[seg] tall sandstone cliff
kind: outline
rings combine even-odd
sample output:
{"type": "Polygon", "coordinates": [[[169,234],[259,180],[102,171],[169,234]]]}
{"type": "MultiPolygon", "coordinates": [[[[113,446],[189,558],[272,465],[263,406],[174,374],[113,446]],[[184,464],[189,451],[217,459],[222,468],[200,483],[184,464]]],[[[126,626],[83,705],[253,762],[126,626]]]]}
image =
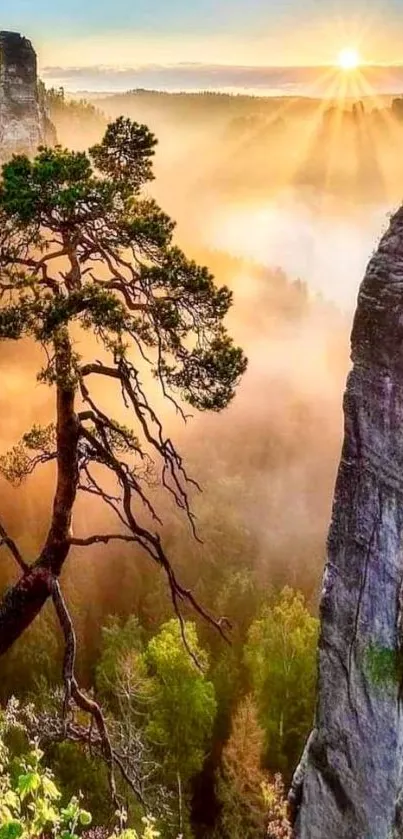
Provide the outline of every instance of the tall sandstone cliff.
{"type": "Polygon", "coordinates": [[[55,132],[48,118],[38,90],[37,61],[35,52],[30,42],[18,33],[2,31],[0,35],[0,160],[4,161],[13,153],[24,152],[32,155],[40,144],[45,143],[53,144],[55,140],[55,132]]]}
{"type": "Polygon", "coordinates": [[[294,811],[296,839],[392,839],[403,837],[403,687],[402,648],[403,626],[403,208],[396,213],[368,267],[360,292],[352,335],[352,366],[344,398],[345,438],[337,480],[321,604],[321,633],[319,647],[319,695],[315,726],[295,777],[290,799],[294,811]]]}

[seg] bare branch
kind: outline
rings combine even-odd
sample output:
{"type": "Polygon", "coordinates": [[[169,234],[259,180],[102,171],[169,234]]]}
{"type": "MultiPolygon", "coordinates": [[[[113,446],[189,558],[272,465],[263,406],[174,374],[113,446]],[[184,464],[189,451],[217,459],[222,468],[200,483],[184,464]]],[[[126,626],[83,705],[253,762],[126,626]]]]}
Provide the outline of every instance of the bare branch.
{"type": "Polygon", "coordinates": [[[29,570],[29,566],[25,562],[14,540],[10,537],[1,523],[0,524],[0,545],[6,545],[17,563],[22,572],[25,573],[29,570]]]}
{"type": "MultiPolygon", "coordinates": [[[[132,511],[132,497],[133,489],[126,471],[112,453],[107,451],[88,429],[81,427],[81,433],[99,453],[100,458],[116,475],[123,490],[122,504],[128,526],[132,534],[132,541],[139,544],[148,554],[164,571],[168,581],[172,602],[178,619],[183,627],[183,620],[180,603],[187,603],[197,613],[216,629],[227,642],[228,640],[225,630],[229,628],[228,622],[215,618],[203,607],[197,601],[190,590],[184,587],[178,580],[170,562],[163,549],[159,535],[151,532],[139,525],[132,511]]],[[[185,638],[185,643],[189,653],[193,655],[185,638]]]]}
{"type": "MultiPolygon", "coordinates": [[[[103,742],[97,729],[94,730],[94,720],[92,716],[88,726],[83,724],[77,719],[73,717],[65,721],[57,714],[47,710],[42,710],[38,712],[28,705],[17,707],[18,718],[22,720],[30,736],[37,738],[40,744],[46,746],[57,743],[68,741],[88,749],[92,758],[98,757],[105,761],[103,742]]],[[[118,768],[123,778],[143,806],[147,806],[145,798],[145,787],[155,775],[158,765],[152,761],[138,731],[135,736],[128,736],[117,721],[111,721],[110,727],[113,731],[114,743],[112,747],[113,761],[118,768]]]]}
{"type": "Polygon", "coordinates": [[[81,474],[84,474],[85,483],[80,482],[78,486],[79,490],[99,498],[111,508],[119,520],[125,528],[130,529],[129,525],[125,518],[121,508],[121,500],[120,496],[114,496],[107,492],[96,480],[90,471],[88,464],[82,467],[81,474]]]}
{"type": "MultiPolygon", "coordinates": [[[[80,370],[81,378],[92,374],[103,375],[116,379],[120,382],[124,399],[132,407],[139,422],[146,441],[159,455],[163,459],[162,482],[164,487],[170,492],[179,508],[185,511],[192,529],[193,535],[198,539],[195,524],[195,517],[191,510],[187,494],[183,486],[183,482],[193,485],[200,491],[200,488],[196,482],[189,478],[184,468],[182,459],[169,438],[164,437],[161,423],[153,410],[148,403],[146,396],[140,384],[137,370],[128,362],[121,359],[117,367],[110,367],[100,363],[86,364],[80,370]],[[155,428],[155,433],[150,429],[155,428]]],[[[88,401],[88,390],[81,379],[84,398],[88,401]]],[[[92,401],[91,406],[97,410],[95,405],[92,401]]]]}
{"type": "Polygon", "coordinates": [[[102,753],[107,763],[110,788],[113,801],[118,810],[120,810],[120,804],[117,793],[114,772],[114,756],[105,720],[100,707],[97,702],[89,698],[79,687],[75,675],[76,641],[74,626],[61,590],[58,580],[53,578],[51,584],[51,593],[56,612],[65,640],[65,652],[63,668],[63,676],[65,687],[65,693],[63,711],[65,721],[73,699],[79,709],[89,714],[94,721],[102,744],[102,753]]]}
{"type": "Polygon", "coordinates": [[[70,539],[70,544],[73,546],[87,547],[96,544],[106,544],[112,541],[122,541],[128,543],[132,543],[138,541],[136,537],[129,535],[121,534],[115,533],[117,534],[96,534],[85,538],[74,537],[70,539]]]}
{"type": "MultiPolygon", "coordinates": [[[[161,520],[146,494],[145,493],[136,477],[133,469],[130,469],[127,463],[117,458],[114,449],[108,437],[107,431],[111,431],[118,434],[125,441],[128,448],[136,452],[140,452],[142,459],[146,456],[132,441],[129,435],[125,433],[124,429],[120,429],[103,414],[96,407],[90,400],[88,400],[94,407],[94,412],[92,418],[96,431],[100,438],[100,440],[93,435],[93,439],[96,439],[98,444],[96,448],[92,447],[87,454],[88,460],[94,460],[104,465],[109,469],[116,474],[116,463],[125,472],[132,489],[134,490],[154,520],[160,524],[162,524],[161,520]]],[[[82,432],[86,426],[81,425],[82,432]]]]}

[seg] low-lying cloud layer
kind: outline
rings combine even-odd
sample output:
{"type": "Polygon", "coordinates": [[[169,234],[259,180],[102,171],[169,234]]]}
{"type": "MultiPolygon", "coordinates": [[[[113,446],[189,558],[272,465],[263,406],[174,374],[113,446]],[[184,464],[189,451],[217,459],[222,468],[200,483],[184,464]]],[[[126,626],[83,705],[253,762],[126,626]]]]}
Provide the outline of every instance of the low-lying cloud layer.
{"type": "MultiPolygon", "coordinates": [[[[201,90],[222,91],[247,91],[264,94],[323,96],[334,94],[338,76],[342,77],[342,71],[332,67],[272,67],[192,63],[180,63],[175,65],[149,64],[127,67],[121,67],[97,65],[91,66],[48,66],[43,68],[41,75],[47,84],[64,86],[67,90],[120,91],[137,88],[179,91],[201,90]]],[[[403,65],[385,66],[363,66],[359,72],[362,83],[359,87],[372,89],[378,93],[400,93],[403,89],[403,65]]]]}

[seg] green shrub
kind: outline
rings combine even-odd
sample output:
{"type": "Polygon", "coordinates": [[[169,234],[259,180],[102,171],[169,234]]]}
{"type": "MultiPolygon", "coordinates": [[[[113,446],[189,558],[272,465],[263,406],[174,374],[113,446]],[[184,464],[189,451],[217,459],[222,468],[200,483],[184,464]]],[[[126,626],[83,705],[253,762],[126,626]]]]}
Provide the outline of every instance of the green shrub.
{"type": "Polygon", "coordinates": [[[14,763],[10,761],[7,748],[1,742],[0,761],[0,839],[36,839],[45,835],[52,835],[61,839],[78,839],[81,830],[92,822],[90,813],[81,808],[79,798],[74,796],[65,809],[60,806],[61,794],[56,785],[51,771],[41,765],[43,752],[34,744],[28,754],[14,763]]]}
{"type": "MultiPolygon", "coordinates": [[[[19,721],[13,704],[10,716],[0,714],[0,839],[57,839],[79,839],[84,830],[88,836],[97,831],[87,831],[92,819],[91,814],[81,806],[81,795],[74,795],[64,808],[61,802],[62,796],[51,770],[42,764],[43,753],[36,743],[31,743],[27,752],[18,758],[12,756],[5,740],[16,728],[25,733],[24,727],[19,721]]],[[[108,839],[158,839],[160,834],[156,827],[156,820],[148,814],[142,818],[141,834],[134,829],[116,830],[108,839]]]]}

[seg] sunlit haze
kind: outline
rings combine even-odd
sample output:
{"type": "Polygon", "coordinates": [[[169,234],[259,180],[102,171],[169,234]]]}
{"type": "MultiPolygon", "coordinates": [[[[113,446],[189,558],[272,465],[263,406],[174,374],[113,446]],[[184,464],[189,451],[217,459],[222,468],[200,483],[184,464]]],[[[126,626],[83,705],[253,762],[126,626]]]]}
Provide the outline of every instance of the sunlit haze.
{"type": "Polygon", "coordinates": [[[344,48],[340,53],[338,59],[338,63],[341,69],[346,71],[350,71],[355,70],[359,67],[360,63],[360,56],[357,50],[353,48],[344,48]]]}
{"type": "Polygon", "coordinates": [[[116,0],[114,4],[72,1],[66,6],[46,0],[30,3],[20,0],[2,0],[2,29],[22,29],[36,42],[42,76],[50,82],[63,85],[68,89],[110,90],[143,87],[178,90],[193,89],[247,90],[254,93],[301,92],[311,95],[325,93],[320,78],[311,68],[334,66],[336,55],[339,68],[352,69],[365,56],[365,64],[376,69],[368,75],[378,92],[394,92],[403,76],[400,65],[403,36],[403,7],[397,0],[362,0],[351,9],[351,3],[326,0],[319,4],[315,0],[266,3],[262,0],[239,0],[235,2],[206,0],[194,5],[182,0],[167,4],[164,0],[116,0]]]}
{"type": "Polygon", "coordinates": [[[403,629],[403,0],[0,0],[0,839],[368,839],[403,838],[402,727],[403,629]]]}

